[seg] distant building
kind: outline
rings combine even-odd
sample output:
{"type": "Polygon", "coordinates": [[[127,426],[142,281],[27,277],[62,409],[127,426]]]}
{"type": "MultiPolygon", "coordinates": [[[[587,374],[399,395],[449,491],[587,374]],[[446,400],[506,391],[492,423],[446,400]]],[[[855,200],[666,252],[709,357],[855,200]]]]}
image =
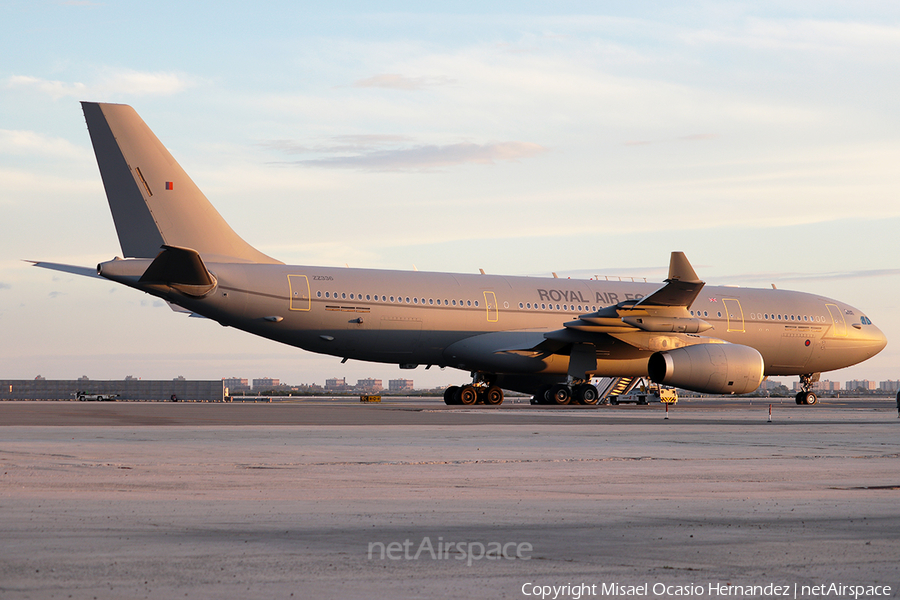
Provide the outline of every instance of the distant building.
{"type": "Polygon", "coordinates": [[[223,378],[223,385],[228,388],[230,392],[237,391],[246,391],[250,389],[249,381],[245,378],[239,378],[233,377],[231,378],[223,378]]]}
{"type": "Polygon", "coordinates": [[[330,392],[341,392],[352,391],[352,387],[347,384],[345,378],[334,378],[330,379],[327,379],[325,385],[325,391],[330,392]]]}
{"type": "Polygon", "coordinates": [[[35,377],[35,381],[44,381],[47,379],[40,375],[38,375],[35,377]]]}
{"type": "Polygon", "coordinates": [[[864,380],[851,380],[846,383],[846,390],[852,392],[861,389],[868,391],[873,391],[876,389],[876,385],[874,381],[864,380]]]}
{"type": "Polygon", "coordinates": [[[778,381],[765,379],[760,385],[759,388],[761,390],[766,390],[771,391],[784,386],[785,385],[778,381]]]}
{"type": "Polygon", "coordinates": [[[413,380],[409,379],[394,379],[389,381],[389,391],[394,392],[398,392],[412,390],[414,389],[414,384],[413,380]]]}
{"type": "MultiPolygon", "coordinates": [[[[834,382],[827,380],[820,380],[822,381],[815,382],[811,384],[812,390],[818,392],[832,392],[841,391],[841,386],[840,382],[834,382]]],[[[793,383],[793,391],[797,392],[802,391],[802,384],[798,381],[793,383]]]]}
{"type": "Polygon", "coordinates": [[[378,379],[368,378],[364,379],[358,380],[356,387],[357,391],[370,392],[377,392],[383,390],[382,380],[378,379]]]}
{"type": "Polygon", "coordinates": [[[886,392],[890,392],[894,393],[900,391],[900,380],[887,380],[879,383],[879,387],[882,391],[886,392]]]}
{"type": "Polygon", "coordinates": [[[252,385],[253,389],[259,391],[264,390],[268,390],[276,388],[280,386],[280,380],[271,378],[260,378],[252,380],[252,385]]]}

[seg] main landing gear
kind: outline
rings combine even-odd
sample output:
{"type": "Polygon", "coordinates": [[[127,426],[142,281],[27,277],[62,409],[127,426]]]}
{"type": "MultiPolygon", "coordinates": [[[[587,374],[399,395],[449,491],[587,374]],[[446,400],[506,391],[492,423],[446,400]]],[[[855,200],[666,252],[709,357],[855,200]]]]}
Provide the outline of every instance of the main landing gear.
{"type": "Polygon", "coordinates": [[[594,405],[598,403],[599,397],[599,392],[595,386],[583,380],[575,380],[569,384],[558,384],[550,386],[541,386],[531,400],[531,404],[560,405],[567,405],[571,403],[587,405],[594,405]]]}
{"type": "Polygon", "coordinates": [[[797,405],[815,405],[818,401],[818,397],[812,390],[812,375],[806,374],[808,375],[801,375],[800,379],[802,391],[797,394],[795,398],[797,405]]]}
{"type": "Polygon", "coordinates": [[[473,374],[473,383],[461,386],[451,386],[446,389],[444,393],[444,402],[448,405],[467,405],[482,404],[494,406],[502,404],[504,397],[502,389],[494,384],[490,379],[481,374],[473,374]]]}

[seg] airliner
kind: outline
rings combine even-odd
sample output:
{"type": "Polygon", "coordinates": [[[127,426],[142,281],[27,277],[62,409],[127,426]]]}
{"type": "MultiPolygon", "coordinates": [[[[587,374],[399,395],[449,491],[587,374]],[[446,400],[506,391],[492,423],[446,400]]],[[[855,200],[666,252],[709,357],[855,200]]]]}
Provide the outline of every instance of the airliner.
{"type": "Polygon", "coordinates": [[[468,371],[471,381],[448,387],[443,399],[449,405],[502,404],[505,389],[532,394],[536,404],[597,404],[598,388],[590,382],[595,377],[637,377],[701,393],[738,395],[755,391],[767,376],[798,376],[801,384],[796,404],[816,404],[817,396],[811,389],[821,373],[854,365],[874,356],[886,346],[886,337],[862,311],[838,300],[796,291],[705,286],[683,253],[671,252],[668,276],[662,283],[383,270],[284,264],[249,245],[226,222],[131,106],[83,101],[82,106],[123,255],[91,268],[36,261],[36,266],[104,278],[160,298],[178,310],[312,352],[348,359],[394,364],[404,368],[439,366],[468,371]]]}

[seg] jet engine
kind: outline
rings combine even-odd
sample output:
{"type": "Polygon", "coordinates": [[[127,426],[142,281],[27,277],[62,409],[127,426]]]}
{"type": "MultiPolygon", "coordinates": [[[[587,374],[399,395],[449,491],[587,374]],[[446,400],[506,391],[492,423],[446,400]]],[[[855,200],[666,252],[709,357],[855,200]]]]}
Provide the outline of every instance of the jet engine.
{"type": "Polygon", "coordinates": [[[756,349],[744,345],[704,343],[655,353],[650,357],[648,365],[649,376],[653,382],[670,385],[702,393],[725,394],[731,393],[740,394],[752,392],[757,389],[764,376],[764,360],[756,349]]]}

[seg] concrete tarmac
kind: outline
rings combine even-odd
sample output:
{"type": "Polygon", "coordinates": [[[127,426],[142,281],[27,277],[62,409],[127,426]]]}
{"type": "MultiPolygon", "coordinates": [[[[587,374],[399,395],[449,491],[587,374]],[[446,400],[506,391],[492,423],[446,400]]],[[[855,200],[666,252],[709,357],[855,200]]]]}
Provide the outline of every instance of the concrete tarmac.
{"type": "Polygon", "coordinates": [[[447,408],[438,400],[405,400],[365,406],[348,399],[248,405],[229,404],[0,402],[0,598],[538,598],[643,597],[786,597],[772,586],[787,586],[788,598],[853,597],[858,590],[839,586],[863,586],[861,597],[898,597],[900,550],[900,422],[893,400],[831,401],[810,408],[774,401],[771,423],[766,402],[743,399],[680,401],[665,421],[663,407],[554,408],[511,403],[498,408],[447,408]]]}

